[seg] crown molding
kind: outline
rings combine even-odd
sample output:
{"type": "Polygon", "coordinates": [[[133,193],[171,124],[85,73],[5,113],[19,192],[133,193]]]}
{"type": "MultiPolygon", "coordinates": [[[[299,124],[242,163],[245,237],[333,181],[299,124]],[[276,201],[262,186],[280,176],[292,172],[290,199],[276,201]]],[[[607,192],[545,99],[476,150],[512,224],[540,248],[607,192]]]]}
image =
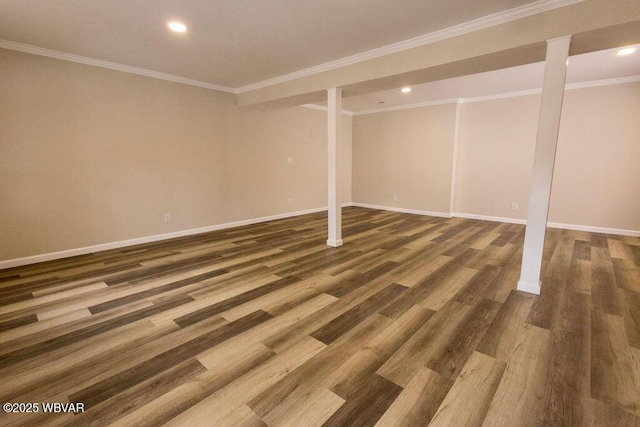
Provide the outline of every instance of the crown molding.
{"type": "Polygon", "coordinates": [[[480,18],[441,30],[330,62],[273,78],[236,88],[201,81],[155,71],[116,63],[21,43],[0,39],[0,48],[23,52],[127,73],[229,93],[238,94],[262,88],[350,65],[458,36],[547,11],[581,2],[586,0],[539,0],[539,1],[480,18]]]}
{"type": "Polygon", "coordinates": [[[571,90],[594,87],[614,85],[630,83],[640,82],[640,75],[607,79],[590,81],[567,84],[565,87],[565,90],[571,90]]]}
{"type": "MultiPolygon", "coordinates": [[[[304,105],[299,105],[299,107],[317,110],[327,112],[328,108],[327,107],[314,104],[302,104],[304,105]]],[[[341,110],[341,114],[350,115],[348,116],[353,116],[355,113],[351,111],[342,109],[344,110],[341,110]]]]}
{"type": "Polygon", "coordinates": [[[145,69],[77,55],[55,50],[30,45],[6,40],[0,39],[0,48],[63,60],[117,71],[183,84],[218,91],[230,93],[237,93],[234,88],[182,77],[145,69]]]}
{"type": "Polygon", "coordinates": [[[517,97],[533,95],[539,94],[542,92],[541,88],[534,88],[536,89],[531,89],[519,91],[501,93],[483,96],[466,98],[461,98],[461,103],[470,103],[487,101],[517,97]]]}
{"type": "Polygon", "coordinates": [[[400,110],[435,106],[449,104],[454,104],[461,101],[459,98],[450,98],[452,99],[447,99],[409,104],[401,105],[397,106],[380,108],[355,112],[351,113],[355,116],[370,114],[400,110]]]}
{"type": "MultiPolygon", "coordinates": [[[[447,99],[424,102],[370,110],[358,111],[351,113],[356,116],[391,111],[408,109],[441,105],[445,104],[458,103],[462,104],[495,100],[541,94],[540,88],[526,90],[502,93],[476,97],[447,99]]],[[[564,90],[574,90],[594,87],[624,84],[640,82],[640,75],[626,77],[606,79],[566,84],[564,90]]],[[[307,104],[308,108],[324,108],[319,106],[311,104],[307,104]]]]}
{"type": "Polygon", "coordinates": [[[448,28],[382,47],[374,49],[351,56],[273,78],[236,88],[236,93],[242,93],[266,87],[354,64],[429,44],[494,26],[558,8],[563,7],[584,1],[585,0],[539,0],[539,1],[480,18],[448,28]]]}
{"type": "MultiPolygon", "coordinates": [[[[640,82],[640,75],[636,75],[634,76],[606,79],[590,81],[573,83],[565,85],[565,90],[574,90],[594,87],[615,85],[640,82]]],[[[541,88],[534,89],[512,92],[469,98],[461,98],[461,103],[469,103],[486,101],[532,95],[541,94],[541,88]]]]}

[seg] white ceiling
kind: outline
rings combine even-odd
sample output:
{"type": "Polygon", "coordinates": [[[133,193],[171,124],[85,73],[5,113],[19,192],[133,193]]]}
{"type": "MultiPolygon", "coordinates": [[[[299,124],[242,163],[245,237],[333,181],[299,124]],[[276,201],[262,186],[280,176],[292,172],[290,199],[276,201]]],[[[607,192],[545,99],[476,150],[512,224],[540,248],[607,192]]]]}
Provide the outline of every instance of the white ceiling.
{"type": "Polygon", "coordinates": [[[168,74],[232,88],[238,88],[427,34],[511,9],[536,3],[551,7],[566,4],[566,0],[395,0],[36,0],[0,0],[0,39],[168,74]],[[166,25],[169,20],[180,20],[188,26],[188,32],[182,35],[169,32],[166,25]]]}
{"type": "MultiPolygon", "coordinates": [[[[498,20],[520,11],[558,7],[576,0],[273,0],[0,0],[0,47],[5,41],[46,49],[202,82],[234,92],[242,91],[244,87],[339,60],[453,27],[489,19],[498,20]],[[176,34],[167,30],[169,20],[180,20],[188,26],[187,34],[176,34]]],[[[410,94],[402,94],[397,89],[348,97],[343,100],[343,108],[357,113],[406,105],[460,98],[472,98],[540,88],[544,64],[538,63],[502,70],[416,85],[410,94]]],[[[617,57],[614,49],[571,57],[568,73],[568,84],[640,75],[640,51],[628,57],[617,57]]]]}
{"type": "MultiPolygon", "coordinates": [[[[429,103],[460,98],[473,98],[540,89],[542,85],[544,63],[540,62],[511,68],[449,79],[412,86],[412,91],[407,94],[400,93],[400,88],[391,90],[348,97],[343,99],[343,109],[356,113],[369,112],[414,104],[429,103]]],[[[607,80],[640,76],[640,44],[634,45],[637,49],[635,53],[627,56],[617,56],[618,49],[609,49],[570,57],[567,73],[567,82],[569,86],[587,82],[592,83],[607,80]]]]}

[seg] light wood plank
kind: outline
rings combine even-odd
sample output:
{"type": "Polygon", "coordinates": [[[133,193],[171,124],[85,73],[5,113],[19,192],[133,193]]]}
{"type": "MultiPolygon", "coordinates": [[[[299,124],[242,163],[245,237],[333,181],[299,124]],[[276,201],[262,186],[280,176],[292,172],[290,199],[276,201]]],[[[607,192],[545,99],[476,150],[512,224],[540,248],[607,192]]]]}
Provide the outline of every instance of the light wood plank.
{"type": "Polygon", "coordinates": [[[391,425],[397,426],[408,427],[422,425],[426,425],[430,422],[450,388],[453,382],[433,371],[423,366],[400,394],[398,397],[376,424],[376,427],[383,427],[391,425]]]}
{"type": "Polygon", "coordinates": [[[429,426],[481,426],[503,374],[506,364],[481,353],[474,352],[467,362],[431,421],[429,426]]]}
{"type": "Polygon", "coordinates": [[[551,335],[548,330],[531,325],[524,325],[521,333],[506,367],[482,425],[487,426],[536,426],[541,425],[544,415],[542,408],[541,393],[543,389],[549,364],[551,345],[551,335]]]}
{"type": "Polygon", "coordinates": [[[211,425],[221,424],[233,411],[247,403],[261,392],[285,376],[324,348],[325,344],[309,337],[300,341],[290,348],[257,368],[257,372],[253,372],[252,375],[244,375],[214,394],[200,401],[168,422],[166,426],[200,425],[204,424],[211,425]]]}

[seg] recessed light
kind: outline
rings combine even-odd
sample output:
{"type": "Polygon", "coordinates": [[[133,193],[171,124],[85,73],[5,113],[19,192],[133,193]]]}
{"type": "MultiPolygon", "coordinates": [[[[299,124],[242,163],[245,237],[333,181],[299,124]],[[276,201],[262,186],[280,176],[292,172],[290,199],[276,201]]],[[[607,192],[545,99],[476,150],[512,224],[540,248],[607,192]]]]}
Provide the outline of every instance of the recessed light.
{"type": "Polygon", "coordinates": [[[175,32],[182,33],[186,32],[187,28],[185,24],[179,22],[173,21],[168,23],[168,28],[175,32]]]}
{"type": "Polygon", "coordinates": [[[618,56],[622,56],[629,55],[635,52],[637,48],[633,47],[627,47],[629,48],[624,48],[619,50],[617,53],[618,56]]]}
{"type": "Polygon", "coordinates": [[[411,92],[412,89],[409,87],[403,87],[401,90],[402,93],[407,93],[411,92]]]}

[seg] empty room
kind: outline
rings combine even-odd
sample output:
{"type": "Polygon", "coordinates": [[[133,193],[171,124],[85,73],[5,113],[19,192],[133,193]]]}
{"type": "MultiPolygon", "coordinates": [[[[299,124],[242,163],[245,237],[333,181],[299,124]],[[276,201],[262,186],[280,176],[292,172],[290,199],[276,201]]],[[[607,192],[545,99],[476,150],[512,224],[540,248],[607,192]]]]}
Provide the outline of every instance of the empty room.
{"type": "Polygon", "coordinates": [[[640,3],[636,0],[507,0],[193,1],[4,0],[0,2],[0,382],[0,425],[248,426],[640,426],[640,3]]]}

